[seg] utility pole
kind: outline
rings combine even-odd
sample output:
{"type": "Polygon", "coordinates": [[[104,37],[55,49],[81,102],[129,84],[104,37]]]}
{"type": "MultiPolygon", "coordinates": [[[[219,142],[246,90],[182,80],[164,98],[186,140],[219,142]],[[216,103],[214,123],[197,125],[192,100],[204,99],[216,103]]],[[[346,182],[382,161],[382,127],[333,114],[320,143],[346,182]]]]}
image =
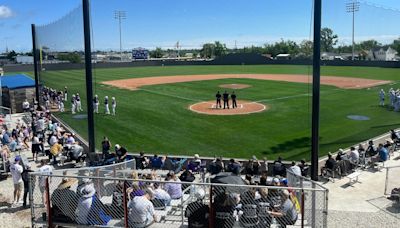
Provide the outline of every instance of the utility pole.
{"type": "Polygon", "coordinates": [[[122,39],[121,24],[121,20],[126,19],[126,11],[115,11],[114,14],[114,19],[117,19],[119,23],[119,30],[120,46],[120,56],[122,62],[122,39]]]}
{"type": "Polygon", "coordinates": [[[360,2],[357,0],[351,0],[347,3],[346,4],[346,12],[351,13],[352,13],[352,59],[354,62],[355,46],[354,36],[355,32],[355,12],[358,12],[360,7],[360,2]]]}

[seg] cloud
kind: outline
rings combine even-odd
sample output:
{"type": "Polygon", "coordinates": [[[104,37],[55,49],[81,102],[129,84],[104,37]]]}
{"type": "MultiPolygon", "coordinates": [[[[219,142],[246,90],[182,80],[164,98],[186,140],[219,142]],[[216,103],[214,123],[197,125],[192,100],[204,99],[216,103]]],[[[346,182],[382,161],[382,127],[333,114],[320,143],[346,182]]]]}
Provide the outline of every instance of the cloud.
{"type": "Polygon", "coordinates": [[[14,14],[12,10],[8,7],[4,5],[0,5],[0,18],[8,18],[13,16],[14,14]]]}

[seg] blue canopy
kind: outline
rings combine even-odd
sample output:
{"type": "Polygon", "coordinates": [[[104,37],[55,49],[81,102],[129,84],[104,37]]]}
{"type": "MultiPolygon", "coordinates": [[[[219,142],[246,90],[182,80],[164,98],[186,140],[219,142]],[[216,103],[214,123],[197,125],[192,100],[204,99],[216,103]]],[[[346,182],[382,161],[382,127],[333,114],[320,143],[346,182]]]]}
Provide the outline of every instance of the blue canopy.
{"type": "Polygon", "coordinates": [[[14,75],[5,75],[0,77],[1,79],[1,86],[2,88],[6,87],[9,89],[13,89],[30,87],[34,87],[35,85],[35,81],[31,78],[29,76],[22,74],[18,74],[14,75]]]}

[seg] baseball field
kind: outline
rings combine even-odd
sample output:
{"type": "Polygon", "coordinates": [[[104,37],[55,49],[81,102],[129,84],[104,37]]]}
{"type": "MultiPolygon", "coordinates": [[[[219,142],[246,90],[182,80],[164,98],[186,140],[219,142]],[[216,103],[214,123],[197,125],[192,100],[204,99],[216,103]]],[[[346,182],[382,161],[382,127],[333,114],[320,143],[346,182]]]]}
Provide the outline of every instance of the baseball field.
{"type": "MultiPolygon", "coordinates": [[[[100,98],[100,114],[95,114],[97,149],[104,135],[109,137],[113,144],[118,143],[125,146],[131,151],[144,151],[148,153],[179,154],[190,155],[197,153],[203,156],[218,156],[248,158],[254,155],[260,158],[265,156],[271,159],[281,156],[287,160],[306,158],[308,160],[311,148],[311,118],[312,68],[308,66],[270,65],[246,65],[242,66],[183,66],[94,69],[95,92],[100,98]],[[234,90],[238,98],[238,110],[215,110],[214,100],[216,92],[226,90],[230,93],[234,90]],[[117,116],[104,115],[103,96],[115,97],[117,101],[117,116]]],[[[378,92],[382,87],[386,91],[392,87],[397,89],[397,81],[400,74],[400,69],[390,68],[358,67],[327,67],[322,67],[321,90],[320,146],[321,156],[344,147],[364,141],[399,126],[400,113],[394,112],[385,107],[378,106],[378,92]],[[349,119],[347,115],[356,115],[367,116],[369,120],[360,121],[349,119]]],[[[67,85],[69,92],[85,94],[84,70],[70,70],[66,71],[43,71],[41,79],[45,85],[61,90],[67,85]]],[[[87,133],[86,119],[76,119],[69,111],[56,114],[85,137],[87,133]]],[[[66,105],[68,111],[70,106],[69,101],[66,105]]]]}

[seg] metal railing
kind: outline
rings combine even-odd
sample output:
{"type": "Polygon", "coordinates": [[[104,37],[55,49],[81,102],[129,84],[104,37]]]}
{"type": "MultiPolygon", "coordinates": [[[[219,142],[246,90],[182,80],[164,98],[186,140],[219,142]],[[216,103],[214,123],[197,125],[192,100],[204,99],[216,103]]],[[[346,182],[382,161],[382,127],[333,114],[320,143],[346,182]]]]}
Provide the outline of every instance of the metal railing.
{"type": "MultiPolygon", "coordinates": [[[[30,196],[32,219],[32,225],[43,225],[51,227],[55,225],[70,226],[87,226],[116,227],[144,227],[151,223],[161,223],[167,227],[177,227],[190,224],[190,227],[283,227],[289,225],[320,227],[326,227],[327,195],[327,190],[316,185],[308,187],[288,187],[209,183],[194,183],[174,181],[161,181],[161,174],[152,173],[152,179],[133,179],[124,174],[127,164],[121,165],[117,164],[107,167],[100,167],[93,169],[82,169],[57,171],[52,174],[31,173],[30,196]],[[105,170],[109,170],[108,175],[100,175],[105,170]]],[[[240,178],[238,175],[231,178],[240,178]]]]}
{"type": "Polygon", "coordinates": [[[386,169],[386,173],[385,186],[384,195],[390,195],[392,194],[392,190],[396,188],[400,188],[400,166],[394,166],[390,167],[383,167],[386,169]]]}

